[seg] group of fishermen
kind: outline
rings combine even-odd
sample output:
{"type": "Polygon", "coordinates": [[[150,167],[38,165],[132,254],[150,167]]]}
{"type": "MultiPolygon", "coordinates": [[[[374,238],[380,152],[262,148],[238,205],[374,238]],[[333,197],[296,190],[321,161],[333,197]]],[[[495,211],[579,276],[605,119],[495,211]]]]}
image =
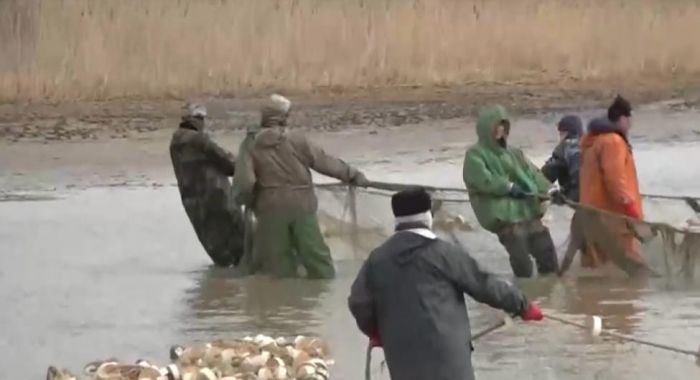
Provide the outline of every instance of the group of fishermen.
{"type": "MultiPolygon", "coordinates": [[[[301,265],[309,278],[332,278],[335,272],[331,255],[319,228],[311,169],[361,188],[369,183],[363,173],[311,143],[301,132],[286,130],[291,105],[288,99],[274,94],[262,108],[260,127],[250,129],[240,147],[238,159],[215,144],[203,131],[207,111],[201,106],[192,106],[173,136],[170,152],[185,209],[203,246],[217,266],[242,266],[244,272],[296,277],[301,265]],[[257,218],[252,251],[245,249],[244,232],[247,221],[241,206],[257,218]],[[233,190],[228,179],[233,175],[233,190]]],[[[420,187],[395,193],[391,200],[396,233],[369,255],[353,283],[348,305],[361,331],[369,337],[372,345],[383,347],[392,379],[473,379],[471,338],[464,294],[527,321],[541,321],[544,312],[513,285],[485,271],[459,244],[439,239],[432,230],[431,195],[420,187]]],[[[592,119],[585,134],[579,117],[566,115],[557,125],[562,140],[542,169],[535,166],[521,150],[507,143],[512,125],[503,106],[484,107],[479,113],[476,128],[479,141],[466,151],[463,173],[472,208],[481,226],[496,234],[508,253],[516,277],[530,277],[533,273],[532,255],[540,275],[559,271],[556,251],[548,229],[541,222],[548,199],[556,203],[577,202],[637,219],[643,217],[633,156],[627,135],[630,126],[631,105],[619,95],[609,108],[607,117],[592,119]]],[[[607,260],[606,255],[583,243],[582,264],[596,267],[607,260]]],[[[631,256],[639,257],[633,236],[624,234],[618,237],[626,243],[631,256]]]]}
{"type": "Polygon", "coordinates": [[[262,107],[260,125],[249,129],[240,147],[238,158],[217,145],[204,131],[207,110],[202,106],[193,103],[171,139],[170,153],[184,208],[204,249],[217,266],[236,266],[242,274],[264,273],[279,277],[295,277],[303,267],[308,278],[334,278],[335,271],[330,251],[323,238],[317,218],[318,201],[314,192],[311,170],[333,177],[353,186],[366,186],[367,180],[363,173],[339,159],[328,154],[299,131],[291,131],[286,128],[292,102],[279,95],[272,95],[262,107]],[[246,244],[246,236],[250,234],[253,229],[252,244],[246,244]],[[233,186],[228,178],[233,176],[233,186]]]}
{"type": "MultiPolygon", "coordinates": [[[[541,169],[534,166],[519,149],[508,144],[511,125],[504,109],[499,106],[485,108],[480,112],[477,122],[478,142],[466,152],[463,175],[473,209],[481,226],[496,234],[508,253],[512,270],[517,277],[531,277],[533,270],[531,255],[536,262],[539,275],[557,272],[561,275],[567,269],[572,257],[565,257],[566,263],[560,269],[555,248],[549,230],[540,222],[546,210],[546,199],[558,204],[566,202],[579,203],[588,208],[620,215],[636,220],[642,219],[642,205],[635,163],[628,137],[631,126],[631,103],[618,95],[608,109],[607,116],[591,119],[585,134],[581,118],[575,115],[564,116],[557,125],[561,140],[541,169]]],[[[596,268],[610,261],[608,255],[597,246],[577,239],[567,251],[567,255],[581,252],[582,267],[596,268]]],[[[612,233],[624,248],[627,260],[643,265],[639,250],[639,243],[631,228],[619,228],[612,233]]],[[[586,228],[572,220],[572,236],[582,234],[574,229],[586,228]]]]}

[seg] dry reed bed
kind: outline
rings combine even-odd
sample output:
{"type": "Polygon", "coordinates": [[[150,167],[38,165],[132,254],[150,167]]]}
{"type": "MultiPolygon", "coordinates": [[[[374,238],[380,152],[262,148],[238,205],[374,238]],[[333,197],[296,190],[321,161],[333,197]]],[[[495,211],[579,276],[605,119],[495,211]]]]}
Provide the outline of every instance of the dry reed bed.
{"type": "MultiPolygon", "coordinates": [[[[699,1],[624,0],[482,0],[277,0],[30,0],[39,2],[33,18],[35,42],[29,45],[19,28],[4,28],[2,41],[17,40],[13,46],[24,46],[22,63],[0,71],[0,99],[102,99],[127,96],[150,97],[253,93],[263,90],[310,91],[321,87],[339,89],[410,85],[456,85],[472,81],[515,80],[607,79],[623,76],[663,78],[700,73],[700,9],[699,1]]],[[[16,59],[17,49],[9,49],[0,61],[16,59]]]]}

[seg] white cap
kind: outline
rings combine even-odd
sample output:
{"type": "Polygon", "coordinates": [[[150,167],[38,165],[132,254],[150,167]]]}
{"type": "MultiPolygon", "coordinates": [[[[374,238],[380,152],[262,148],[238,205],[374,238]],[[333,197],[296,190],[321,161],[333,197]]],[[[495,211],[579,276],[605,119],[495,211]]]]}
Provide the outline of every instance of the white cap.
{"type": "Polygon", "coordinates": [[[206,117],[207,115],[207,110],[203,105],[196,103],[189,103],[187,107],[190,116],[197,117],[206,117]]]}
{"type": "Polygon", "coordinates": [[[270,96],[270,98],[271,104],[273,109],[280,111],[284,113],[288,113],[291,107],[291,101],[285,97],[281,95],[277,94],[274,94],[270,96]]]}

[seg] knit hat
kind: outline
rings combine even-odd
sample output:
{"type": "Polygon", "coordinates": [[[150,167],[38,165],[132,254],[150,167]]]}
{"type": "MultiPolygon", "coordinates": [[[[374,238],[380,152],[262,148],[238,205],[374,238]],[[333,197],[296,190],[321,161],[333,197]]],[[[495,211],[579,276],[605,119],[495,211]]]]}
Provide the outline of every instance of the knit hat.
{"type": "Polygon", "coordinates": [[[581,118],[575,115],[567,115],[560,120],[557,125],[558,131],[562,132],[566,132],[570,136],[581,136],[583,133],[583,126],[581,118]]]}
{"type": "Polygon", "coordinates": [[[628,100],[619,95],[617,96],[612,104],[608,109],[608,119],[613,122],[617,122],[622,116],[630,117],[632,109],[631,105],[628,100]]]}
{"type": "Polygon", "coordinates": [[[411,216],[431,211],[431,198],[424,188],[420,187],[404,190],[397,193],[392,196],[392,210],[394,215],[396,218],[411,216]]]}

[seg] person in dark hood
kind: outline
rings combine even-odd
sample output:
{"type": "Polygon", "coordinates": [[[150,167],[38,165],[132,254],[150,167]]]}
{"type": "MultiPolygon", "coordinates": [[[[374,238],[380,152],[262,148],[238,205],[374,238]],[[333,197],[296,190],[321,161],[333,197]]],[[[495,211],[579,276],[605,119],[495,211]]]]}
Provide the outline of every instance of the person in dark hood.
{"type": "Polygon", "coordinates": [[[555,192],[550,181],[526,157],[521,150],[508,144],[507,140],[512,127],[505,109],[499,105],[481,108],[476,125],[478,142],[469,148],[465,154],[463,170],[463,178],[470,197],[470,203],[478,220],[482,227],[498,235],[499,239],[509,254],[511,266],[516,277],[532,277],[533,265],[530,256],[534,257],[540,275],[555,273],[558,269],[558,261],[555,248],[549,230],[541,221],[546,209],[542,201],[545,196],[555,197],[555,192]]]}
{"type": "Polygon", "coordinates": [[[403,380],[474,380],[474,372],[471,362],[471,340],[470,325],[464,293],[478,301],[528,321],[541,320],[544,316],[538,305],[529,302],[516,287],[482,270],[477,262],[462,247],[439,239],[432,231],[431,196],[422,188],[400,191],[392,197],[392,207],[396,220],[396,233],[370,254],[360,270],[352,286],[348,302],[349,308],[360,330],[370,338],[371,345],[383,347],[391,378],[403,380]]]}
{"type": "Polygon", "coordinates": [[[178,129],[173,134],[170,145],[170,155],[184,208],[201,244],[216,266],[228,266],[237,265],[243,252],[244,225],[241,211],[232,200],[229,178],[235,174],[235,157],[215,143],[204,131],[207,112],[203,105],[191,104],[188,115],[183,117],[178,129]]]}
{"type": "Polygon", "coordinates": [[[361,172],[343,161],[328,154],[322,149],[308,140],[301,132],[287,130],[286,126],[292,102],[279,95],[272,95],[261,111],[260,130],[251,130],[241,145],[234,183],[236,197],[245,205],[253,210],[257,221],[252,254],[246,260],[249,273],[265,273],[280,277],[297,277],[299,264],[304,267],[309,278],[332,278],[335,274],[331,253],[321,233],[316,213],[318,204],[313,185],[311,170],[338,179],[342,182],[362,186],[368,182],[361,172]]]}
{"type": "Polygon", "coordinates": [[[558,182],[561,189],[561,194],[568,199],[575,202],[579,202],[579,183],[580,161],[580,141],[583,134],[583,128],[581,119],[577,116],[573,115],[567,115],[560,120],[557,126],[560,136],[560,142],[555,148],[551,156],[546,162],[542,168],[542,173],[553,183],[558,182]]]}

